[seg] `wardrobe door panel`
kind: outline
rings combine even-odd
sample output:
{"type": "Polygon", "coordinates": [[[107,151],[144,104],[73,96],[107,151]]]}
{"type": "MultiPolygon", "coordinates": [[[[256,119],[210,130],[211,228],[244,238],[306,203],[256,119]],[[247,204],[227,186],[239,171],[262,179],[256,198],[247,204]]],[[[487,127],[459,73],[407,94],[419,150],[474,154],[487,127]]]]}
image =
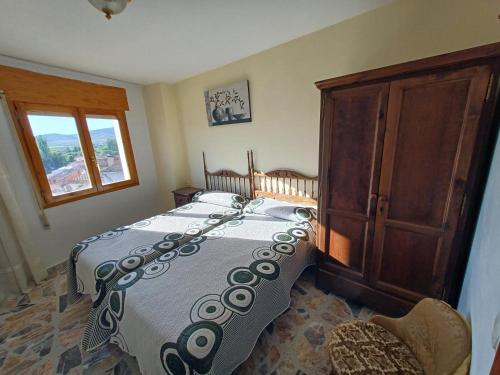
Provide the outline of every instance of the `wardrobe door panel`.
{"type": "Polygon", "coordinates": [[[332,134],[332,140],[330,176],[331,187],[328,207],[341,211],[364,215],[368,212],[368,198],[372,191],[371,187],[374,164],[373,156],[378,127],[378,119],[380,111],[380,92],[378,88],[367,93],[356,89],[333,93],[334,111],[332,134]]]}
{"type": "Polygon", "coordinates": [[[489,67],[475,67],[457,71],[417,77],[392,82],[390,88],[387,125],[384,147],[377,213],[374,246],[374,258],[371,282],[377,287],[415,301],[425,296],[441,296],[450,253],[460,214],[479,123],[479,119],[487,90],[490,73],[489,67]]]}
{"type": "Polygon", "coordinates": [[[435,295],[433,288],[434,262],[440,247],[440,241],[439,236],[436,236],[398,229],[387,226],[386,231],[384,250],[379,277],[382,283],[386,283],[392,288],[400,288],[404,293],[404,290],[410,290],[423,295],[435,295]],[[404,267],[409,264],[411,264],[411,267],[404,267]]]}
{"type": "Polygon", "coordinates": [[[322,173],[321,188],[319,248],[325,252],[332,266],[355,277],[365,278],[367,253],[371,249],[373,237],[374,213],[378,189],[388,92],[388,84],[379,84],[363,87],[340,90],[326,94],[324,106],[324,120],[322,124],[322,173]]]}
{"type": "Polygon", "coordinates": [[[391,200],[388,219],[436,227],[441,227],[446,220],[446,203],[451,191],[452,176],[462,128],[464,112],[467,103],[470,80],[455,81],[448,81],[414,87],[405,89],[401,104],[398,133],[390,192],[391,200]]]}
{"type": "Polygon", "coordinates": [[[365,256],[365,242],[367,238],[367,231],[373,231],[373,225],[362,219],[357,219],[346,218],[339,215],[331,215],[330,220],[329,243],[330,255],[339,266],[344,266],[360,274],[363,273],[365,256]]]}

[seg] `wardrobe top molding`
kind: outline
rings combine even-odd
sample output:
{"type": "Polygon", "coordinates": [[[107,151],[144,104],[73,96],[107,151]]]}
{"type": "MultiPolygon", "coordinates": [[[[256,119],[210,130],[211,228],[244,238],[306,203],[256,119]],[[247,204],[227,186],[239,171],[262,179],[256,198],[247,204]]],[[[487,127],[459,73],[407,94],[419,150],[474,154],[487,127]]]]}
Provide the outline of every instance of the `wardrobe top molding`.
{"type": "Polygon", "coordinates": [[[500,42],[480,46],[444,54],[434,56],[417,60],[351,74],[315,82],[316,87],[321,90],[328,89],[390,78],[394,79],[414,73],[424,71],[428,71],[458,65],[466,66],[470,64],[476,64],[482,62],[486,63],[493,59],[500,57],[500,42]]]}

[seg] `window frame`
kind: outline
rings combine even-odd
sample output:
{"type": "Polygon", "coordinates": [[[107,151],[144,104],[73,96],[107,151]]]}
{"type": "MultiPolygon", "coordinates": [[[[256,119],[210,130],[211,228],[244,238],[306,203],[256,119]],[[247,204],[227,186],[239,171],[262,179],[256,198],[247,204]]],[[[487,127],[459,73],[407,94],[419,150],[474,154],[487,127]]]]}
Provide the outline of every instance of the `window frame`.
{"type": "Polygon", "coordinates": [[[139,181],[128,128],[124,111],[118,110],[93,109],[70,106],[41,104],[15,101],[11,104],[16,115],[16,129],[19,137],[33,177],[40,192],[44,209],[98,195],[139,185],[139,181]],[[83,157],[87,167],[91,187],[87,189],[71,192],[55,196],[52,193],[36,140],[31,128],[28,117],[29,112],[36,112],[42,114],[65,114],[74,118],[80,140],[83,157]],[[94,116],[113,116],[118,120],[126,161],[131,179],[103,185],[101,179],[96,156],[85,116],[94,116]]]}

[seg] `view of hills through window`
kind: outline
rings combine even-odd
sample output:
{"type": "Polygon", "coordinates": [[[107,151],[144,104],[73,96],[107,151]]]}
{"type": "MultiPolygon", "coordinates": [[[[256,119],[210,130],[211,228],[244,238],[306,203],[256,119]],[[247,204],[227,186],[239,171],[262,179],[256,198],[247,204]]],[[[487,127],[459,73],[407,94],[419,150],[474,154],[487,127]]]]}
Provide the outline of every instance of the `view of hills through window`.
{"type": "Polygon", "coordinates": [[[130,175],[126,161],[125,153],[118,120],[111,116],[86,116],[86,119],[99,169],[102,184],[105,185],[130,179],[130,175]]]}
{"type": "MultiPolygon", "coordinates": [[[[82,145],[74,116],[66,115],[28,114],[28,119],[39,150],[42,161],[52,193],[55,196],[87,189],[92,187],[86,162],[82,150],[82,145]]],[[[99,171],[103,185],[109,184],[130,179],[130,175],[127,167],[118,121],[115,117],[87,116],[87,123],[99,171]]]]}

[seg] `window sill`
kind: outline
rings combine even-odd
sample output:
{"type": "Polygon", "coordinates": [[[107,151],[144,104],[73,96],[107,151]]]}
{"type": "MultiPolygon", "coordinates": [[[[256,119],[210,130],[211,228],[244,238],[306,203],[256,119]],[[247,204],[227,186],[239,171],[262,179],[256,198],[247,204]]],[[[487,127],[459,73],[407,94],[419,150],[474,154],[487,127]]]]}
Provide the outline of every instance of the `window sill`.
{"type": "Polygon", "coordinates": [[[49,201],[44,200],[43,205],[44,209],[50,208],[65,204],[82,200],[96,196],[121,190],[137,186],[139,185],[139,181],[128,181],[125,183],[118,183],[98,191],[84,192],[85,193],[79,192],[71,193],[60,197],[57,199],[49,201]]]}

